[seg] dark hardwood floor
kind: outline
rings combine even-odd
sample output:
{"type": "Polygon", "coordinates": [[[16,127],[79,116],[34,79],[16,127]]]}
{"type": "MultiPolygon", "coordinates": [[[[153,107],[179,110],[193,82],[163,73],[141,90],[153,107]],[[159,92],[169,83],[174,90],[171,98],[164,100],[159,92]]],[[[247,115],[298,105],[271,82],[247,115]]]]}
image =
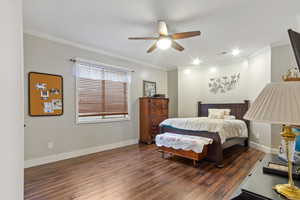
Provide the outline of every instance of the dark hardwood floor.
{"type": "Polygon", "coordinates": [[[245,151],[244,147],[233,147],[225,151],[225,167],[221,169],[217,168],[211,163],[204,161],[200,162],[199,168],[192,168],[192,161],[186,159],[175,157],[171,159],[162,159],[160,154],[154,145],[134,145],[117,149],[93,154],[41,166],[30,168],[25,170],[25,200],[70,200],[72,199],[81,200],[150,200],[154,199],[161,200],[165,199],[172,200],[211,200],[228,199],[237,187],[249,172],[256,162],[264,156],[264,153],[251,148],[245,151]]]}

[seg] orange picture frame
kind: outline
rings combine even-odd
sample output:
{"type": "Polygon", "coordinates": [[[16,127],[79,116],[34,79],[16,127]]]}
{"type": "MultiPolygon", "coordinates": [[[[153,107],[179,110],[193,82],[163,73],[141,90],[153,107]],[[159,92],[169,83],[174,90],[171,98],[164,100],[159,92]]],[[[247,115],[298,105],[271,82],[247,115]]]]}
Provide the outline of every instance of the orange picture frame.
{"type": "Polygon", "coordinates": [[[64,110],[63,95],[63,78],[61,75],[51,74],[36,72],[29,72],[28,77],[28,103],[29,115],[33,117],[50,116],[59,116],[63,115],[64,110]]]}

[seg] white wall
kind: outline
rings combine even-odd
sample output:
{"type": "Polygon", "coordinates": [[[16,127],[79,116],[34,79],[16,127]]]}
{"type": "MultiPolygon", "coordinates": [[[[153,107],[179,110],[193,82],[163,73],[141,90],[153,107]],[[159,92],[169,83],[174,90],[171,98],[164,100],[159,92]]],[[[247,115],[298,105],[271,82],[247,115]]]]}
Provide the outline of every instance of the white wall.
{"type": "Polygon", "coordinates": [[[298,21],[297,27],[297,31],[300,32],[300,14],[298,14],[297,17],[297,23],[298,21]]]}
{"type": "Polygon", "coordinates": [[[168,76],[168,89],[169,107],[169,117],[177,117],[178,115],[178,73],[177,69],[175,69],[167,72],[168,76]]]}
{"type": "MultiPolygon", "coordinates": [[[[249,61],[248,81],[248,85],[247,89],[250,102],[253,102],[265,86],[266,84],[271,82],[271,50],[269,46],[265,48],[260,50],[255,53],[249,57],[248,61],[249,61]]],[[[251,122],[250,125],[250,140],[256,143],[266,146],[271,147],[271,125],[267,124],[251,122]]]]}
{"type": "Polygon", "coordinates": [[[204,87],[201,79],[203,78],[201,72],[201,68],[189,67],[178,67],[178,116],[181,117],[189,117],[196,116],[197,114],[197,101],[201,101],[201,91],[204,91],[204,87]]]}
{"type": "Polygon", "coordinates": [[[271,76],[272,82],[281,82],[282,80],[282,75],[286,73],[289,68],[293,67],[297,67],[297,65],[293,50],[291,45],[289,44],[285,44],[287,45],[274,46],[271,48],[272,54],[271,62],[272,66],[271,76]]]}
{"type": "Polygon", "coordinates": [[[0,152],[1,161],[0,168],[0,177],[1,199],[10,200],[19,200],[23,199],[23,165],[24,161],[23,154],[23,103],[23,78],[22,27],[22,0],[2,0],[0,3],[0,19],[1,29],[0,46],[1,64],[0,71],[1,77],[0,81],[1,95],[0,105],[1,115],[1,129],[0,152]]]}
{"type": "MultiPolygon", "coordinates": [[[[260,50],[243,61],[236,61],[231,64],[215,66],[198,66],[178,67],[178,112],[180,117],[190,117],[197,116],[197,102],[201,101],[204,103],[229,103],[242,102],[245,100],[253,101],[264,87],[268,83],[271,81],[271,50],[269,46],[260,50]],[[234,75],[236,73],[240,73],[241,77],[239,83],[236,88],[225,93],[220,93],[214,94],[209,91],[208,83],[210,78],[234,75]]],[[[262,145],[271,146],[271,126],[265,124],[251,123],[250,139],[254,142],[262,145]]]]}
{"type": "Polygon", "coordinates": [[[64,115],[59,117],[29,117],[27,107],[27,87],[25,93],[26,97],[25,122],[27,126],[25,130],[25,159],[28,160],[85,149],[99,147],[111,144],[126,144],[131,141],[135,141],[138,139],[139,127],[139,114],[138,98],[142,96],[143,92],[143,80],[155,81],[157,84],[158,93],[167,94],[167,72],[162,70],[151,68],[132,62],[104,55],[61,43],[55,42],[25,34],[24,44],[25,62],[25,84],[27,85],[27,76],[28,72],[33,71],[49,73],[62,75],[64,79],[64,115]],[[78,57],[118,66],[122,66],[136,70],[132,75],[131,94],[130,93],[131,100],[130,104],[131,108],[131,120],[119,122],[91,124],[83,124],[79,125],[75,124],[75,78],[73,75],[73,64],[68,60],[73,57],[78,57]],[[53,150],[47,147],[48,142],[54,142],[53,150]]]}
{"type": "MultiPolygon", "coordinates": [[[[283,75],[287,72],[289,68],[293,67],[297,67],[297,65],[295,57],[292,48],[293,47],[289,44],[286,45],[274,46],[271,49],[272,54],[271,59],[271,63],[272,67],[271,74],[272,82],[281,82],[282,80],[282,75],[283,75]]],[[[272,139],[271,143],[273,148],[278,148],[281,139],[280,134],[281,130],[281,126],[277,125],[272,125],[271,128],[272,135],[272,139]]]]}
{"type": "Polygon", "coordinates": [[[204,103],[209,103],[242,102],[248,98],[247,93],[246,87],[248,83],[247,76],[248,64],[249,63],[245,60],[228,65],[216,66],[198,66],[178,67],[178,115],[182,117],[186,117],[197,116],[197,102],[201,101],[204,103]],[[239,83],[235,89],[225,93],[220,93],[214,94],[209,91],[208,83],[210,78],[226,76],[230,76],[239,72],[241,76],[239,83]]]}

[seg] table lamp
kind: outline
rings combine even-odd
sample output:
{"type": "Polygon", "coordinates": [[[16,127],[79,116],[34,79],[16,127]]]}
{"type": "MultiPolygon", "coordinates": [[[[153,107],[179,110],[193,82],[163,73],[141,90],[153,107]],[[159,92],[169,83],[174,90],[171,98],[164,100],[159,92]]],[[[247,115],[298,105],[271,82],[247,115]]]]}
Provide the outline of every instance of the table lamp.
{"type": "Polygon", "coordinates": [[[278,124],[283,125],[283,131],[281,135],[285,142],[285,146],[287,155],[288,165],[288,177],[289,179],[287,184],[279,184],[274,186],[273,189],[282,195],[289,199],[294,200],[300,200],[300,189],[294,185],[292,174],[292,164],[290,152],[291,145],[289,144],[295,140],[297,134],[292,131],[292,126],[300,126],[300,82],[296,81],[294,82],[289,82],[271,83],[267,84],[263,90],[255,100],[245,115],[244,119],[252,121],[273,124],[278,124]]]}

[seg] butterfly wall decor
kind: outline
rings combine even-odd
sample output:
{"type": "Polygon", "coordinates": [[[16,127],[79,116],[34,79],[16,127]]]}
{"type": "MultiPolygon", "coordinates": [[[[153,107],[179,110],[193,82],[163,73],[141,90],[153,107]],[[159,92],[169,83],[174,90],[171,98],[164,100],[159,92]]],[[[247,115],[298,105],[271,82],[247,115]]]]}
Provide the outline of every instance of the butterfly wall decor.
{"type": "Polygon", "coordinates": [[[227,93],[225,92],[235,89],[239,81],[240,77],[240,73],[237,73],[230,76],[226,76],[214,78],[210,78],[209,81],[208,85],[209,87],[209,91],[215,94],[220,93],[227,93]]]}

